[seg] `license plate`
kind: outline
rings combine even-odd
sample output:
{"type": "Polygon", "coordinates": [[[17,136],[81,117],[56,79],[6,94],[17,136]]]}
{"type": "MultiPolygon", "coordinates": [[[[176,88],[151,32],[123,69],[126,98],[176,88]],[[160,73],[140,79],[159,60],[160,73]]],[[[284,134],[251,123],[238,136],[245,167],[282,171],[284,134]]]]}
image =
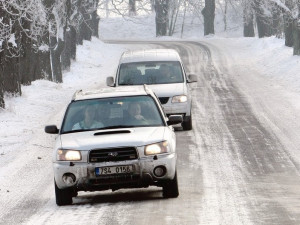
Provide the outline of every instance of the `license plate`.
{"type": "Polygon", "coordinates": [[[118,166],[106,167],[102,167],[96,168],[96,174],[97,176],[104,175],[121,174],[132,173],[133,171],[133,166],[131,165],[127,165],[125,166],[118,166]]]}

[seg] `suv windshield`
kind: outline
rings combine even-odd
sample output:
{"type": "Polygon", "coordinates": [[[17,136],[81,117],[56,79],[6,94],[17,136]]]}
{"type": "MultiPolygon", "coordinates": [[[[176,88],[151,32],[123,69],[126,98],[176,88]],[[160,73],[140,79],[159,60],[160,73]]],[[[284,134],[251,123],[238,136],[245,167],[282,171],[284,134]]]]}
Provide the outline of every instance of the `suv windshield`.
{"type": "Polygon", "coordinates": [[[62,128],[62,133],[66,133],[86,131],[91,130],[108,129],[128,127],[162,126],[164,125],[161,115],[152,97],[148,96],[135,96],[131,97],[121,97],[113,98],[81,100],[70,103],[65,116],[62,128]]]}
{"type": "Polygon", "coordinates": [[[124,63],[120,65],[119,72],[119,85],[131,85],[152,84],[156,84],[177,83],[181,83],[184,81],[183,76],[181,65],[178,61],[165,62],[159,61],[161,62],[146,62],[124,63]]]}

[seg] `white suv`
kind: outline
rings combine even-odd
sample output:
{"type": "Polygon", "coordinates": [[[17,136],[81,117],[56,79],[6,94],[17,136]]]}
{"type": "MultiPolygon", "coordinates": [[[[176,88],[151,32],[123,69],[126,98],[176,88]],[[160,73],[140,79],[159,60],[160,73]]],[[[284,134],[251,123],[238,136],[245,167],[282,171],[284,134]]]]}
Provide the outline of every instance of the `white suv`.
{"type": "Polygon", "coordinates": [[[182,126],[184,130],[192,130],[192,116],[191,112],[192,102],[192,98],[190,88],[188,84],[197,81],[196,75],[186,75],[183,65],[178,53],[174,50],[170,49],[152,49],[150,50],[129,51],[123,53],[120,60],[116,78],[110,77],[107,78],[107,85],[112,87],[117,86],[140,85],[147,84],[155,93],[159,99],[167,116],[174,115],[183,115],[183,121],[182,126]]]}
{"type": "Polygon", "coordinates": [[[53,161],[56,201],[57,205],[66,205],[72,203],[72,198],[77,196],[78,191],[89,191],[126,188],[136,188],[147,187],[151,185],[162,187],[164,197],[173,198],[179,196],[176,171],[176,139],[174,131],[171,125],[182,122],[182,116],[165,117],[158,99],[145,85],[140,87],[130,87],[108,88],[95,91],[84,92],[80,91],[75,94],[67,109],[60,129],[55,125],[45,126],[45,133],[58,134],[54,150],[53,161]]]}

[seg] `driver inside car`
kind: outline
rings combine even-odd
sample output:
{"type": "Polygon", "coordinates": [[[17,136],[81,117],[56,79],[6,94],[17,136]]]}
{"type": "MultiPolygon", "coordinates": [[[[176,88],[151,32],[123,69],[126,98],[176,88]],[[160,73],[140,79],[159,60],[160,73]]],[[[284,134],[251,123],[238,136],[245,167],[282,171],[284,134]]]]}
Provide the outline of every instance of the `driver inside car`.
{"type": "Polygon", "coordinates": [[[84,130],[88,129],[99,128],[103,127],[103,123],[99,122],[95,120],[96,112],[96,108],[94,105],[90,105],[86,107],[84,111],[84,119],[81,121],[75,124],[72,128],[72,130],[84,130]]]}

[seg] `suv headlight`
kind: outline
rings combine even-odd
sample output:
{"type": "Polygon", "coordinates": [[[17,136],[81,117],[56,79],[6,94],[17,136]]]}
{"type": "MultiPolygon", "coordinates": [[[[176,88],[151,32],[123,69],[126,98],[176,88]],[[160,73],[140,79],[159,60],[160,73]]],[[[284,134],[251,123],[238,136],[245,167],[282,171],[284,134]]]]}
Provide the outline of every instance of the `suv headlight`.
{"type": "Polygon", "coordinates": [[[57,152],[57,160],[60,161],[80,161],[82,159],[81,154],[81,152],[77,150],[70,150],[58,149],[57,152]]]}
{"type": "Polygon", "coordinates": [[[187,101],[187,96],[185,95],[181,95],[177,96],[174,96],[172,99],[172,103],[183,103],[187,101]]]}
{"type": "Polygon", "coordinates": [[[168,151],[168,142],[166,141],[162,141],[164,142],[154,143],[156,144],[147,145],[145,148],[145,155],[154,155],[163,153],[167,153],[168,151]]]}

